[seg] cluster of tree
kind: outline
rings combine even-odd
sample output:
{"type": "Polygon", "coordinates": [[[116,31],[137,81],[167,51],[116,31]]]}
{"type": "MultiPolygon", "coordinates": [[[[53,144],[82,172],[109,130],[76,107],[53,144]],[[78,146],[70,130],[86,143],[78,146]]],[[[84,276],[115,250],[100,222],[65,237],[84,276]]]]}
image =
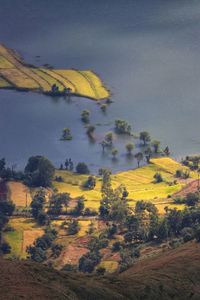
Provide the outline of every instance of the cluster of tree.
{"type": "Polygon", "coordinates": [[[73,171],[74,167],[74,164],[71,158],[68,159],[66,159],[63,166],[63,164],[60,165],[60,170],[64,170],[65,169],[66,170],[73,171]]]}
{"type": "Polygon", "coordinates": [[[187,170],[182,170],[178,169],[177,171],[176,169],[175,177],[183,179],[188,179],[190,176],[190,172],[187,170]]]}
{"type": "Polygon", "coordinates": [[[188,167],[192,170],[199,170],[200,157],[199,155],[196,155],[192,156],[186,156],[185,159],[182,160],[182,164],[188,167]]]}
{"type": "Polygon", "coordinates": [[[83,183],[83,187],[84,189],[93,190],[95,188],[96,184],[96,178],[93,176],[89,176],[85,182],[83,183]]]}
{"type": "Polygon", "coordinates": [[[15,206],[12,202],[6,201],[0,201],[0,255],[3,254],[9,253],[11,249],[11,248],[8,243],[3,240],[2,233],[5,228],[5,227],[9,220],[9,217],[12,215],[15,208],[15,206]]]}
{"type": "Polygon", "coordinates": [[[49,223],[49,217],[47,213],[45,211],[46,193],[44,189],[42,188],[40,188],[36,193],[34,196],[32,201],[30,205],[31,207],[31,213],[37,224],[41,226],[48,225],[49,223]]]}
{"type": "Polygon", "coordinates": [[[0,178],[4,180],[12,180],[10,179],[18,180],[24,180],[24,173],[20,171],[16,171],[15,168],[17,166],[13,165],[11,168],[6,166],[6,162],[5,158],[1,158],[3,159],[0,159],[0,178]]]}
{"type": "Polygon", "coordinates": [[[51,257],[55,258],[59,256],[61,252],[63,247],[61,245],[54,243],[54,239],[55,240],[57,236],[57,232],[55,229],[47,228],[45,231],[44,235],[36,239],[36,240],[32,246],[28,246],[26,250],[31,260],[41,263],[45,261],[46,259],[51,257]]]}
{"type": "Polygon", "coordinates": [[[115,189],[112,188],[111,179],[111,174],[109,170],[105,169],[101,170],[102,178],[102,185],[101,190],[102,198],[100,202],[99,213],[100,217],[105,220],[113,220],[117,222],[123,222],[123,220],[127,217],[129,209],[128,205],[127,200],[128,193],[125,187],[122,185],[115,189]]]}
{"type": "Polygon", "coordinates": [[[65,211],[66,213],[66,209],[70,200],[70,194],[66,193],[53,193],[49,200],[48,214],[51,215],[55,215],[57,216],[61,214],[65,211]]]}
{"type": "Polygon", "coordinates": [[[200,196],[199,192],[194,192],[196,193],[189,193],[184,197],[178,196],[173,199],[174,201],[174,203],[179,204],[185,204],[190,207],[196,206],[199,202],[200,198],[200,196]]]}
{"type": "Polygon", "coordinates": [[[51,94],[51,96],[69,96],[71,93],[72,92],[71,88],[65,87],[64,88],[61,92],[61,89],[60,91],[58,85],[54,83],[51,87],[51,91],[46,93],[51,94]]]}
{"type": "Polygon", "coordinates": [[[131,126],[127,121],[118,119],[116,120],[115,121],[115,130],[117,134],[126,134],[130,135],[131,134],[131,130],[132,130],[131,126]]]}

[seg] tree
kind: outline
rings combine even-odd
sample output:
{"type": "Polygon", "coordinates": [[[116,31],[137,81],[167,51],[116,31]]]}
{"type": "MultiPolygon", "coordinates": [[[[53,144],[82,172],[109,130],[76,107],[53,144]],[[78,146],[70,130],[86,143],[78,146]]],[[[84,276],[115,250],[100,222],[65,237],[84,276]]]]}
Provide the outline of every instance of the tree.
{"type": "Polygon", "coordinates": [[[46,158],[42,156],[33,156],[31,157],[30,157],[27,164],[25,168],[25,174],[27,179],[27,183],[32,186],[39,186],[46,187],[51,186],[52,181],[54,177],[55,169],[51,162],[46,158]]]}
{"type": "Polygon", "coordinates": [[[81,257],[79,261],[79,271],[86,273],[92,273],[95,267],[100,261],[101,257],[99,252],[98,251],[92,252],[90,251],[81,257]]]}
{"type": "Polygon", "coordinates": [[[67,231],[69,235],[74,235],[78,233],[80,229],[80,226],[78,221],[76,220],[71,220],[68,226],[68,227],[67,231]]]}
{"type": "Polygon", "coordinates": [[[118,153],[118,151],[115,147],[114,149],[113,147],[112,152],[113,159],[115,159],[118,153]]]}
{"type": "Polygon", "coordinates": [[[89,176],[85,182],[84,181],[83,187],[87,189],[92,190],[95,188],[96,184],[96,178],[93,176],[89,176]]]}
{"type": "Polygon", "coordinates": [[[113,141],[113,133],[112,132],[108,132],[105,136],[105,140],[107,143],[107,145],[112,145],[113,141]]]}
{"type": "Polygon", "coordinates": [[[75,215],[78,216],[83,214],[84,208],[85,206],[84,201],[85,201],[84,197],[79,197],[76,205],[73,211],[71,212],[75,215]]]}
{"type": "Polygon", "coordinates": [[[126,148],[128,156],[129,155],[131,155],[134,148],[134,144],[130,143],[128,143],[127,145],[126,143],[126,148]]]}
{"type": "Polygon", "coordinates": [[[198,203],[199,199],[199,194],[197,193],[188,193],[186,196],[186,201],[185,201],[188,206],[194,206],[198,203]]]}
{"type": "Polygon", "coordinates": [[[143,159],[143,153],[141,152],[139,152],[135,154],[135,155],[136,160],[137,158],[138,168],[140,167],[140,163],[143,159]]]}
{"type": "Polygon", "coordinates": [[[37,221],[38,216],[41,211],[43,210],[46,199],[45,197],[46,195],[45,190],[41,188],[42,189],[39,189],[33,198],[33,199],[30,205],[31,207],[31,211],[33,218],[37,221]]]}
{"type": "Polygon", "coordinates": [[[142,141],[144,146],[146,146],[147,143],[151,141],[150,134],[146,131],[142,131],[144,132],[140,132],[140,136],[139,137],[141,141],[142,141]]]}
{"type": "Polygon", "coordinates": [[[160,183],[163,182],[163,178],[161,173],[157,172],[156,174],[155,172],[154,178],[156,183],[160,183]]]}
{"type": "Polygon", "coordinates": [[[102,151],[104,152],[105,150],[105,146],[106,148],[109,144],[104,140],[100,143],[102,147],[102,151]]]}
{"type": "Polygon", "coordinates": [[[72,136],[71,131],[69,128],[64,128],[62,133],[61,140],[72,140],[72,136]]]}
{"type": "Polygon", "coordinates": [[[100,107],[103,113],[104,112],[105,113],[107,109],[107,104],[102,104],[100,107]]]}
{"type": "Polygon", "coordinates": [[[88,110],[83,110],[81,114],[81,120],[85,123],[89,123],[90,119],[89,121],[90,115],[90,111],[88,110]]]}
{"type": "Polygon", "coordinates": [[[160,145],[160,141],[156,140],[154,140],[154,142],[153,140],[151,144],[153,148],[155,153],[157,154],[159,151],[160,145]]]}
{"type": "Polygon", "coordinates": [[[37,218],[37,224],[41,226],[44,226],[49,224],[49,218],[47,214],[48,213],[46,213],[43,211],[39,211],[37,218]]]}
{"type": "Polygon", "coordinates": [[[50,198],[49,205],[49,209],[48,213],[50,214],[57,215],[61,214],[64,207],[67,207],[68,204],[70,199],[70,194],[66,193],[60,193],[56,194],[54,193],[50,198]]]}
{"type": "Polygon", "coordinates": [[[94,125],[88,125],[87,130],[87,134],[89,137],[93,137],[93,134],[96,128],[94,125]]]}
{"type": "Polygon", "coordinates": [[[126,134],[130,135],[131,133],[132,128],[130,128],[132,127],[128,124],[129,123],[124,120],[117,119],[116,121],[115,119],[115,129],[116,133],[121,134],[126,134]]]}
{"type": "Polygon", "coordinates": [[[81,162],[77,164],[76,168],[76,172],[80,174],[89,174],[90,172],[88,166],[83,162],[81,162]]]}

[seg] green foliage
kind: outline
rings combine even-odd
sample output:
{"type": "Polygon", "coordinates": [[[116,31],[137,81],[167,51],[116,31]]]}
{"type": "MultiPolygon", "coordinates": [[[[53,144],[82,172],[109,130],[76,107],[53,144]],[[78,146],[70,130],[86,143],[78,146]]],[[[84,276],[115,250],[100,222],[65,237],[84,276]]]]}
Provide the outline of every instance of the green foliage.
{"type": "Polygon", "coordinates": [[[66,208],[68,205],[70,198],[70,194],[66,193],[59,193],[55,194],[55,192],[50,198],[49,204],[49,208],[48,213],[54,215],[58,215],[62,213],[63,212],[63,208],[66,208]]]}
{"type": "Polygon", "coordinates": [[[69,128],[64,128],[62,133],[61,140],[72,140],[72,136],[71,131],[69,128]]]}
{"type": "Polygon", "coordinates": [[[52,181],[54,177],[55,170],[54,167],[50,161],[46,158],[42,156],[33,156],[31,157],[30,157],[27,164],[25,168],[26,182],[29,186],[46,187],[51,186],[52,181]]]}
{"type": "Polygon", "coordinates": [[[85,189],[92,190],[95,188],[96,184],[96,178],[93,176],[89,176],[87,180],[84,182],[83,186],[85,189]]]}
{"type": "Polygon", "coordinates": [[[44,205],[46,200],[45,196],[46,196],[45,190],[41,188],[41,189],[38,190],[33,199],[30,205],[31,207],[31,211],[33,218],[37,221],[38,216],[40,212],[44,209],[44,205]]]}
{"type": "Polygon", "coordinates": [[[159,152],[160,148],[160,141],[156,140],[155,140],[154,141],[153,140],[151,144],[152,146],[155,154],[156,153],[157,154],[159,152]]]}
{"type": "Polygon", "coordinates": [[[90,119],[90,111],[88,110],[83,110],[81,114],[81,120],[85,123],[89,123],[90,119]]]}
{"type": "Polygon", "coordinates": [[[129,143],[127,144],[126,145],[127,154],[130,155],[131,155],[134,148],[135,147],[134,144],[130,143],[129,143]]]}
{"type": "Polygon", "coordinates": [[[115,120],[115,129],[116,133],[121,134],[126,134],[130,135],[131,133],[131,127],[130,123],[129,125],[127,121],[118,119],[119,120],[115,120]]]}
{"type": "Polygon", "coordinates": [[[139,152],[135,154],[135,157],[137,161],[138,167],[139,169],[140,166],[141,160],[142,162],[144,157],[142,152],[139,152]]]}
{"type": "Polygon", "coordinates": [[[141,132],[140,133],[139,139],[143,142],[143,144],[145,147],[147,143],[151,141],[151,138],[149,132],[145,131],[143,131],[141,132]]]}
{"type": "Polygon", "coordinates": [[[69,235],[74,235],[78,233],[80,229],[80,226],[78,221],[74,219],[73,221],[72,219],[68,225],[67,231],[69,235]]]}
{"type": "Polygon", "coordinates": [[[89,174],[90,172],[88,166],[83,162],[81,162],[77,164],[76,168],[76,172],[80,174],[89,174]]]}
{"type": "Polygon", "coordinates": [[[93,271],[96,266],[100,261],[101,257],[99,252],[98,251],[94,252],[90,252],[92,251],[89,252],[81,257],[79,261],[79,271],[86,273],[90,273],[93,272],[93,271]]]}
{"type": "Polygon", "coordinates": [[[163,182],[163,178],[161,174],[162,173],[157,172],[156,174],[155,172],[154,178],[156,183],[159,183],[163,182]]]}

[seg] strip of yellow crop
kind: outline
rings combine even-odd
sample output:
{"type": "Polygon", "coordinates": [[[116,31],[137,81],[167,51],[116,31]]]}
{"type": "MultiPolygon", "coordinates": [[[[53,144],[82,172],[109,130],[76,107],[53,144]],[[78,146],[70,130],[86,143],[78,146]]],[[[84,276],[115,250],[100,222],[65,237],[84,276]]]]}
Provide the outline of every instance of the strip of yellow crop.
{"type": "Polygon", "coordinates": [[[5,79],[0,77],[0,88],[5,88],[12,87],[10,83],[5,80],[5,79]]]}
{"type": "Polygon", "coordinates": [[[10,68],[14,68],[14,65],[7,60],[4,56],[0,55],[0,68],[5,69],[10,68]]]}
{"type": "Polygon", "coordinates": [[[82,73],[88,77],[88,78],[93,84],[98,94],[98,98],[101,99],[107,98],[109,97],[109,93],[107,89],[103,86],[102,82],[98,76],[93,72],[89,70],[85,70],[87,71],[79,71],[82,73]]]}
{"type": "Polygon", "coordinates": [[[35,89],[39,88],[39,85],[31,78],[19,70],[17,69],[0,69],[0,74],[10,83],[19,88],[28,89],[35,89]]]}
{"type": "Polygon", "coordinates": [[[73,93],[75,93],[75,87],[71,82],[60,75],[54,72],[54,70],[44,69],[45,68],[40,68],[42,71],[48,74],[63,85],[64,86],[67,88],[70,88],[73,93]]]}
{"type": "Polygon", "coordinates": [[[31,70],[35,73],[41,78],[46,81],[49,85],[49,90],[51,90],[52,85],[55,84],[57,85],[60,91],[63,91],[64,87],[63,85],[50,75],[45,72],[44,72],[42,68],[32,68],[31,70]]]}
{"type": "Polygon", "coordinates": [[[76,93],[81,95],[95,99],[95,94],[90,84],[87,79],[78,72],[79,71],[73,70],[54,70],[54,72],[60,75],[69,80],[75,85],[76,89],[76,93]]]}

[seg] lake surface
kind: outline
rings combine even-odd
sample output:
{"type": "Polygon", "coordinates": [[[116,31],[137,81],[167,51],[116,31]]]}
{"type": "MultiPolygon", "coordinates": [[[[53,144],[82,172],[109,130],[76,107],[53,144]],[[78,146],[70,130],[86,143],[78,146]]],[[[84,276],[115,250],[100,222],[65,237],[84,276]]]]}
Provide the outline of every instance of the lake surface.
{"type": "Polygon", "coordinates": [[[98,73],[112,91],[114,103],[109,107],[106,114],[102,113],[98,105],[90,100],[74,97],[70,103],[61,98],[56,100],[43,95],[10,91],[0,91],[0,157],[5,157],[10,164],[17,164],[17,168],[23,168],[28,158],[32,155],[40,154],[46,156],[58,166],[61,162],[70,157],[76,162],[81,161],[87,162],[92,172],[103,166],[111,167],[115,171],[135,167],[135,162],[127,160],[125,153],[125,145],[129,140],[125,138],[116,139],[114,143],[119,150],[118,161],[113,161],[110,153],[103,155],[99,144],[105,133],[111,130],[115,119],[121,118],[130,122],[135,132],[146,130],[150,132],[153,138],[161,140],[163,147],[169,146],[174,157],[179,159],[187,154],[200,153],[200,37],[199,33],[200,23],[200,1],[160,0],[103,0],[99,1],[85,0],[25,0],[1,0],[0,11],[0,41],[9,47],[16,49],[28,62],[39,66],[48,63],[58,68],[67,68],[92,69],[98,73]],[[83,109],[89,109],[91,113],[91,124],[98,124],[96,132],[96,143],[91,143],[85,134],[86,130],[80,120],[80,114],[83,109]],[[64,127],[70,127],[74,138],[71,142],[60,142],[59,138],[64,127]]]}

